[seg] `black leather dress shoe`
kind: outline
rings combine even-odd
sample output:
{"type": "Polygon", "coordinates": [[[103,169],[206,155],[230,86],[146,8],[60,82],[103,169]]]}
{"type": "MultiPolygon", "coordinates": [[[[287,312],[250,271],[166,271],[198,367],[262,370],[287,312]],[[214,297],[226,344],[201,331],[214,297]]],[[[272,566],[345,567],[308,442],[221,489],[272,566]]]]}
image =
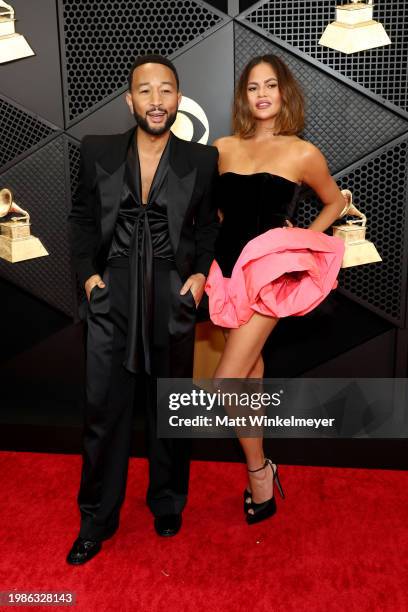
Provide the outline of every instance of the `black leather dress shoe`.
{"type": "Polygon", "coordinates": [[[80,537],[78,537],[75,541],[66,559],[69,564],[74,565],[79,565],[85,563],[91,559],[101,550],[102,546],[101,541],[86,540],[80,537]]]}
{"type": "Polygon", "coordinates": [[[165,537],[173,536],[177,534],[181,527],[182,523],[182,517],[181,513],[179,514],[169,514],[161,516],[155,517],[154,524],[155,529],[158,535],[165,537]]]}

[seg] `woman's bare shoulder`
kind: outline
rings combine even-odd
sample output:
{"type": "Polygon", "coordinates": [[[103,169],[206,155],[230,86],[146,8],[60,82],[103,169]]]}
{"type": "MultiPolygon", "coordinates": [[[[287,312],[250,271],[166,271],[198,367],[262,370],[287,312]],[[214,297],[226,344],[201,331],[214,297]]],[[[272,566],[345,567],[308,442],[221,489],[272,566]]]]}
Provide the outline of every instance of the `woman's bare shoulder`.
{"type": "Polygon", "coordinates": [[[297,154],[301,156],[305,161],[313,162],[314,161],[320,161],[324,157],[319,148],[315,145],[309,141],[300,138],[296,138],[296,141],[293,143],[297,150],[297,154]]]}
{"type": "Polygon", "coordinates": [[[214,146],[218,149],[220,153],[229,151],[233,147],[237,145],[239,140],[239,137],[238,137],[234,135],[230,136],[220,137],[213,142],[213,146],[214,146]]]}
{"type": "Polygon", "coordinates": [[[297,158],[299,166],[299,171],[302,177],[302,181],[313,187],[313,182],[317,176],[320,183],[323,178],[328,176],[330,174],[326,158],[317,146],[310,142],[305,140],[298,144],[299,148],[297,152],[297,158]]]}

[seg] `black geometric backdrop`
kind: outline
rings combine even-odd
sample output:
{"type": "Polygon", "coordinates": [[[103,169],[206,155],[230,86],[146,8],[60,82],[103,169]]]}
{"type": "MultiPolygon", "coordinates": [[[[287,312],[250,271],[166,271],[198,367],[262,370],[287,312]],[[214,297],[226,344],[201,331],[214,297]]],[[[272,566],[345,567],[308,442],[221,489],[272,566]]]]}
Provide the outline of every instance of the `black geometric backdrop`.
{"type": "Polygon", "coordinates": [[[102,101],[108,99],[121,88],[126,85],[131,59],[148,51],[170,56],[191,42],[212,31],[213,27],[224,21],[224,16],[198,2],[188,0],[175,2],[165,0],[137,2],[130,0],[89,0],[85,3],[80,0],[59,0],[64,36],[63,41],[63,72],[66,84],[68,104],[68,123],[102,101]]]}
{"type": "Polygon", "coordinates": [[[259,27],[263,32],[267,32],[322,63],[355,82],[396,106],[398,110],[404,109],[408,118],[408,88],[406,60],[408,53],[407,7],[406,0],[381,0],[375,3],[375,11],[374,18],[382,23],[392,42],[391,45],[369,50],[354,54],[346,55],[319,45],[318,41],[327,24],[335,20],[335,6],[345,2],[309,0],[276,0],[272,2],[259,1],[240,17],[245,21],[259,27]]]}
{"type": "Polygon", "coordinates": [[[38,236],[50,255],[14,264],[10,264],[0,258],[0,276],[17,284],[68,315],[72,315],[74,308],[74,297],[72,289],[72,277],[69,256],[66,219],[68,211],[67,185],[65,175],[65,146],[66,136],[61,135],[34,152],[23,160],[14,165],[0,176],[1,185],[10,185],[15,196],[15,200],[20,203],[33,214],[33,234],[38,236]]]}
{"type": "Polygon", "coordinates": [[[27,110],[20,107],[4,96],[0,96],[0,132],[1,136],[0,159],[0,168],[4,171],[13,161],[15,162],[25,153],[36,148],[40,143],[43,144],[57,133],[55,127],[27,110]]]}
{"type": "MultiPolygon", "coordinates": [[[[407,179],[408,145],[408,135],[404,135],[381,149],[367,156],[364,161],[356,163],[349,170],[338,173],[336,177],[339,187],[351,189],[356,205],[366,212],[370,220],[367,237],[374,242],[383,260],[381,264],[360,266],[342,270],[339,277],[339,284],[343,293],[399,326],[404,327],[406,305],[407,275],[406,205],[408,192],[407,179]]],[[[312,195],[299,203],[297,222],[300,226],[307,226],[319,210],[316,198],[312,195]]]]}
{"type": "MultiPolygon", "coordinates": [[[[124,94],[129,65],[136,54],[156,51],[185,62],[194,47],[195,61],[204,42],[221,33],[234,54],[235,74],[222,74],[226,81],[232,81],[251,56],[269,51],[279,54],[286,60],[303,86],[307,101],[307,128],[304,136],[321,148],[339,185],[352,188],[357,204],[368,216],[368,233],[383,257],[383,263],[351,269],[342,274],[341,287],[346,294],[402,328],[406,325],[407,232],[407,141],[408,137],[407,52],[407,13],[404,0],[380,1],[374,8],[376,18],[382,21],[393,45],[347,56],[319,46],[317,42],[326,24],[334,18],[335,1],[299,0],[258,2],[233,20],[211,4],[197,0],[174,1],[94,0],[46,0],[42,3],[13,0],[20,28],[38,55],[0,68],[0,186],[8,185],[15,190],[17,202],[32,213],[33,234],[39,236],[50,253],[49,257],[17,264],[0,261],[0,274],[65,313],[75,316],[76,292],[71,278],[66,228],[66,217],[77,175],[79,142],[72,137],[72,127],[81,125],[124,94]],[[13,100],[17,78],[23,81],[24,69],[32,78],[41,68],[41,82],[62,82],[60,96],[55,96],[55,105],[63,108],[64,132],[30,107],[30,90],[19,94],[19,103],[13,100]],[[32,29],[34,15],[52,8],[55,12],[55,31],[32,29]],[[51,39],[57,41],[54,51],[59,57],[59,72],[54,74],[46,60],[51,39]]],[[[211,80],[201,83],[202,66],[217,72],[224,70],[223,57],[211,57],[207,45],[194,74],[198,86],[211,88],[211,80]]],[[[210,124],[210,140],[221,134],[211,133],[211,123],[230,100],[215,92],[210,105],[205,108],[210,124]]],[[[306,194],[299,207],[298,224],[307,224],[318,208],[312,194],[306,194]]],[[[113,133],[121,111],[115,110],[107,127],[113,133]]],[[[222,133],[229,134],[230,127],[226,122],[222,133]]],[[[44,86],[42,94],[46,100],[47,90],[44,86]]]]}

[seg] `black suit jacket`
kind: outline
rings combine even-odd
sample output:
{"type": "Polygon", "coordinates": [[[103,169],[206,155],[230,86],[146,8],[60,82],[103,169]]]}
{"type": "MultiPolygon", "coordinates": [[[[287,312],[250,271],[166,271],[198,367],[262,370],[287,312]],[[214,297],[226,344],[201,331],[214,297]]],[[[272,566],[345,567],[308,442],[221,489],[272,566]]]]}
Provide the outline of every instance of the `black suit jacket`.
{"type": "MultiPolygon", "coordinates": [[[[120,203],[128,147],[135,133],[135,127],[125,133],[105,136],[85,136],[81,145],[81,161],[78,186],[69,216],[71,251],[73,264],[82,286],[91,275],[103,273],[110,248],[120,203]]],[[[182,140],[172,134],[170,142],[168,181],[168,223],[170,239],[175,257],[176,266],[183,282],[193,273],[201,272],[206,276],[214,256],[214,247],[219,225],[213,191],[217,170],[218,153],[216,148],[182,140]]]]}

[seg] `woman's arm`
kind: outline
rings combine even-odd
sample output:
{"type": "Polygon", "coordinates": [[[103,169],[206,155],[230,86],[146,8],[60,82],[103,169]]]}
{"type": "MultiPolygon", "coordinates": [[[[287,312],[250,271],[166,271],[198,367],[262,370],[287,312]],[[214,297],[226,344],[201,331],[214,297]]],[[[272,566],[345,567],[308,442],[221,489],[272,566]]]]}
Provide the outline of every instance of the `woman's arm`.
{"type": "Polygon", "coordinates": [[[345,205],[345,199],[336,183],[330,174],[325,158],[318,148],[310,143],[305,143],[306,145],[303,150],[302,161],[303,173],[302,182],[306,184],[312,188],[323,204],[323,208],[308,228],[316,231],[324,231],[334,223],[338,218],[345,205]]]}

